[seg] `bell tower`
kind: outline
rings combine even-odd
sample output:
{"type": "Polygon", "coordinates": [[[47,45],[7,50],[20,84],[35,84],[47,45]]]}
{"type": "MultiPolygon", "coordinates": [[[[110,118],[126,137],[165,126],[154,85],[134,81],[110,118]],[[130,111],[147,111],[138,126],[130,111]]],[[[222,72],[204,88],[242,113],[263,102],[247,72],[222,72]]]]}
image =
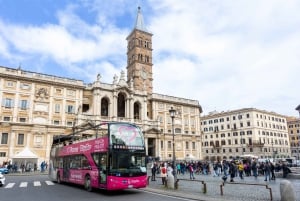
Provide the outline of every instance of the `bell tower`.
{"type": "Polygon", "coordinates": [[[131,81],[135,90],[145,91],[149,94],[152,94],[153,88],[152,84],[153,80],[152,73],[152,65],[153,67],[152,60],[152,34],[146,29],[140,7],[138,7],[136,22],[134,27],[132,31],[126,39],[127,41],[127,80],[130,84],[131,81]]]}

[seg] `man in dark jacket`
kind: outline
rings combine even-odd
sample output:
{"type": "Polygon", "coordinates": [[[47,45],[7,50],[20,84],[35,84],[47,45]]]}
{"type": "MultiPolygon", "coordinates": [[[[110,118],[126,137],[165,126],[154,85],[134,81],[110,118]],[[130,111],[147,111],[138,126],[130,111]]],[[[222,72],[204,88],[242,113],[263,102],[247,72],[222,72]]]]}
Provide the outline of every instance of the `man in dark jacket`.
{"type": "Polygon", "coordinates": [[[233,180],[235,176],[236,172],[236,166],[234,161],[232,160],[230,164],[229,165],[229,170],[230,178],[230,182],[234,182],[234,180],[233,180]]]}

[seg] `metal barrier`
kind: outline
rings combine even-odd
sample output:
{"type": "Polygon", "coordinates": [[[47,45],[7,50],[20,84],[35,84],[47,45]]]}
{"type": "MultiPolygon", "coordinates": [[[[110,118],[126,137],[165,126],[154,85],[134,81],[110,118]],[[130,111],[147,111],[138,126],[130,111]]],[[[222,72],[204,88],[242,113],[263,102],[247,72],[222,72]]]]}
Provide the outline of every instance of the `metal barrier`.
{"type": "Polygon", "coordinates": [[[207,189],[205,181],[201,180],[196,180],[182,179],[177,179],[177,181],[175,183],[175,188],[178,189],[178,183],[180,180],[185,181],[197,182],[201,182],[203,185],[203,193],[205,194],[207,191],[207,189]]]}
{"type": "MultiPolygon", "coordinates": [[[[240,183],[236,182],[228,183],[226,181],[226,184],[230,184],[245,185],[260,186],[265,186],[267,190],[268,188],[270,195],[270,200],[272,201],[273,199],[272,193],[272,189],[270,187],[269,188],[267,184],[262,184],[246,183],[240,183]]],[[[225,182],[222,182],[220,186],[221,196],[223,196],[223,188],[225,184],[225,182]]]]}
{"type": "MultiPolygon", "coordinates": [[[[199,182],[200,182],[203,184],[203,188],[202,191],[204,194],[207,193],[207,187],[205,181],[201,180],[197,180],[181,179],[177,179],[175,182],[175,189],[178,189],[178,184],[180,180],[183,181],[199,182]]],[[[148,176],[147,181],[148,186],[150,181],[151,176],[148,176]]],[[[166,178],[165,185],[164,183],[165,187],[169,186],[167,184],[168,180],[166,178]]],[[[163,177],[155,177],[160,179],[163,177]]]]}

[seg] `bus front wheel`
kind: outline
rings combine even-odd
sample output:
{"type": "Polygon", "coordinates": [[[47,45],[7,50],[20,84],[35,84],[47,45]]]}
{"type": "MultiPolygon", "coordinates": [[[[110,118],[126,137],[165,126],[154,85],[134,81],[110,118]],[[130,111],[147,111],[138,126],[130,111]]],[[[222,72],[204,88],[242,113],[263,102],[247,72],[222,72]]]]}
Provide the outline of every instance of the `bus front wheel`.
{"type": "Polygon", "coordinates": [[[92,191],[91,181],[90,176],[86,176],[85,179],[85,184],[84,185],[86,190],[90,192],[91,191],[92,191]]]}

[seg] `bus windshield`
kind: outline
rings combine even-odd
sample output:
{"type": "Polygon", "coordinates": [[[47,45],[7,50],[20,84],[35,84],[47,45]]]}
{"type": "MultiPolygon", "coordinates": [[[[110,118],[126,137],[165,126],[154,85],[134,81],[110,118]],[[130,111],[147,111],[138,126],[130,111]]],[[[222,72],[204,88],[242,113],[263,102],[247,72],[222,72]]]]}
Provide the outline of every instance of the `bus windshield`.
{"type": "Polygon", "coordinates": [[[146,173],[146,167],[145,158],[144,154],[140,154],[129,152],[114,152],[112,155],[109,173],[112,175],[119,176],[134,176],[145,175],[146,173]]]}

